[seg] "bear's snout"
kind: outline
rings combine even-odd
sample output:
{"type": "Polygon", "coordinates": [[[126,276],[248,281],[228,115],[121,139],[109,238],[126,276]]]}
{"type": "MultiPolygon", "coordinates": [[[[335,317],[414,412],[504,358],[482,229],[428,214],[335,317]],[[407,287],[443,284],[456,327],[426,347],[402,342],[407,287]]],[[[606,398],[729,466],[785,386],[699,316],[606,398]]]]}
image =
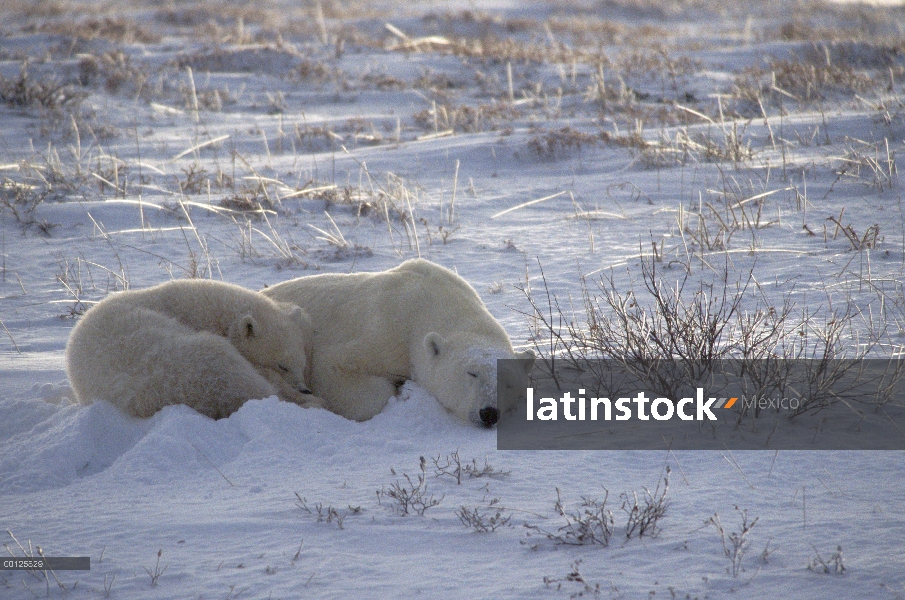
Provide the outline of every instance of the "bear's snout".
{"type": "Polygon", "coordinates": [[[498,422],[499,416],[499,412],[497,408],[493,407],[485,407],[479,411],[479,415],[482,423],[487,428],[491,427],[498,422]]]}

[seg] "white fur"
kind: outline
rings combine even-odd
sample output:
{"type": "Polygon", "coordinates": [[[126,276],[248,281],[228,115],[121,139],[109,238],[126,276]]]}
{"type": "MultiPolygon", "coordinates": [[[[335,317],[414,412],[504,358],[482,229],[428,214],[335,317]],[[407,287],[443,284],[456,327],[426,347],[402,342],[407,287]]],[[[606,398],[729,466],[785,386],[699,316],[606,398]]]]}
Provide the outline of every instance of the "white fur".
{"type": "MultiPolygon", "coordinates": [[[[379,413],[395,393],[396,386],[408,379],[414,380],[435,396],[441,404],[464,420],[479,424],[491,425],[480,414],[490,408],[496,415],[496,358],[527,358],[527,370],[533,362],[532,352],[516,354],[505,331],[488,311],[476,292],[466,281],[448,269],[422,259],[414,259],[385,272],[313,275],[284,282],[263,290],[264,294],[276,300],[295,303],[309,311],[314,329],[310,385],[314,393],[325,401],[329,410],[351,419],[366,420],[379,413]]],[[[526,369],[520,369],[513,377],[522,378],[526,369]]]]}
{"type": "Polygon", "coordinates": [[[276,302],[256,292],[226,283],[206,280],[178,280],[145,289],[111,294],[88,311],[72,331],[66,349],[67,374],[78,401],[86,404],[96,400],[107,400],[133,416],[148,417],[167,405],[183,403],[214,419],[228,416],[248,400],[274,396],[306,406],[320,404],[307,387],[310,322],[304,311],[297,306],[276,302]]]}

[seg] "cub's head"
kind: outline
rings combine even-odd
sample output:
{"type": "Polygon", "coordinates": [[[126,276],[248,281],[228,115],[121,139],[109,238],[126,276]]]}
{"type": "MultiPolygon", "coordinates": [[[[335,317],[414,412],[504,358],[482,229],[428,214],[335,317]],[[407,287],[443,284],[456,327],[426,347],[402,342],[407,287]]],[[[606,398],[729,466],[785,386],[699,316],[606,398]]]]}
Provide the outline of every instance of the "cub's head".
{"type": "Polygon", "coordinates": [[[268,302],[265,307],[250,311],[234,321],[229,330],[229,338],[245,359],[259,369],[279,376],[285,385],[303,395],[312,394],[307,384],[310,375],[308,356],[312,334],[311,323],[306,313],[300,307],[286,304],[268,302]]]}
{"type": "Polygon", "coordinates": [[[416,361],[413,374],[416,381],[435,396],[440,404],[464,420],[488,428],[496,424],[499,417],[497,402],[497,359],[520,359],[505,362],[506,371],[500,374],[501,386],[517,391],[528,386],[528,378],[534,363],[534,354],[530,351],[515,353],[508,349],[476,347],[475,340],[457,336],[446,338],[437,333],[430,333],[424,338],[421,361],[416,361]]]}

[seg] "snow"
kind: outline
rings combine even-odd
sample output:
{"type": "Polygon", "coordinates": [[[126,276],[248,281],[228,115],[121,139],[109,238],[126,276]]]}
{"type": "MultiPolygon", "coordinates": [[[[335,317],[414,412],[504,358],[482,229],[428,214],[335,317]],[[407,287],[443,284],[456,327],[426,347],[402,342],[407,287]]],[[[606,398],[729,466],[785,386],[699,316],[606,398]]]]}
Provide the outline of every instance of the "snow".
{"type": "Polygon", "coordinates": [[[11,555],[91,556],[91,571],[56,572],[57,580],[23,571],[0,571],[0,598],[416,598],[764,598],[905,598],[905,476],[902,451],[499,451],[495,432],[460,422],[410,381],[376,418],[363,423],[269,399],[251,400],[229,418],[215,421],[176,405],[144,420],[127,417],[106,403],[73,405],[63,366],[66,339],[79,314],[110,292],[195,275],[257,288],[305,274],[385,269],[419,255],[454,269],[473,285],[519,347],[532,347],[530,305],[516,285],[544,295],[544,281],[564,309],[581,317],[580,277],[611,276],[620,292],[640,288],[640,254],[662,247],[665,277],[700,282],[754,275],[759,286],[745,295],[745,308],[794,302],[793,317],[820,322],[853,306],[843,340],[851,352],[871,344],[874,356],[897,354],[905,331],[905,222],[897,173],[905,140],[902,7],[789,0],[751,7],[709,2],[526,2],[305,4],[271,1],[245,9],[212,1],[166,4],[74,2],[35,6],[13,1],[0,21],[0,75],[15,82],[26,58],[30,81],[55,81],[84,96],[79,107],[0,104],[0,536],[11,555]],[[609,545],[561,546],[526,525],[553,531],[565,523],[553,508],[558,489],[567,512],[578,511],[583,498],[607,498],[617,526],[609,545]],[[738,228],[724,247],[701,248],[691,236],[701,213],[763,194],[760,228],[738,228]],[[655,536],[625,538],[621,495],[656,489],[669,468],[669,503],[655,536]],[[769,89],[772,68],[782,86],[783,62],[815,64],[814,55],[850,71],[826,88],[769,89]],[[386,491],[420,475],[423,456],[427,494],[441,501],[422,515],[401,515],[386,491]],[[737,577],[711,518],[717,513],[727,535],[741,530],[741,510],[753,521],[737,577]],[[463,506],[512,518],[491,534],[465,527],[455,513],[463,506]],[[708,160],[700,144],[727,145],[733,124],[751,153],[741,160],[708,160]],[[759,79],[765,113],[732,97],[742,72],[759,79]],[[493,473],[457,480],[437,471],[456,451],[464,464],[492,467],[493,473]],[[474,56],[474,42],[514,41],[504,58],[474,56]],[[839,546],[845,563],[842,575],[807,568],[818,555],[830,564],[839,546]],[[604,132],[622,141],[569,144],[565,126],[590,137],[604,132]],[[861,237],[876,223],[879,240],[855,250],[841,226],[861,237]],[[27,212],[28,190],[47,195],[27,212]],[[604,103],[596,95],[600,66],[607,92],[604,103]],[[626,142],[636,129],[649,146],[626,142]],[[95,20],[94,34],[72,28],[95,20]],[[242,202],[267,211],[243,214],[242,202]]]}

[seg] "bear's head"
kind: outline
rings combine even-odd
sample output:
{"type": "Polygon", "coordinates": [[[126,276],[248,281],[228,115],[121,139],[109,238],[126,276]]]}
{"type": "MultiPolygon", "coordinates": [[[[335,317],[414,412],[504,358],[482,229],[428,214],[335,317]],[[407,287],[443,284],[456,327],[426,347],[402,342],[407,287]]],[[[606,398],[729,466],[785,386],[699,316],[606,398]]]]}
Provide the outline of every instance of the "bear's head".
{"type": "Polygon", "coordinates": [[[443,336],[433,331],[424,338],[422,360],[414,362],[414,379],[435,396],[440,404],[464,420],[485,427],[491,427],[498,422],[499,412],[497,404],[497,359],[520,359],[505,363],[507,369],[505,373],[500,373],[500,383],[508,389],[521,390],[529,386],[528,378],[534,363],[534,354],[530,351],[515,353],[511,349],[495,347],[491,345],[483,346],[471,336],[443,336]]]}
{"type": "Polygon", "coordinates": [[[251,311],[236,319],[232,324],[229,331],[229,337],[232,343],[246,359],[259,370],[278,375],[288,387],[306,396],[312,393],[307,384],[310,375],[307,344],[311,341],[311,325],[307,315],[301,307],[279,303],[274,303],[266,308],[251,311]]]}

